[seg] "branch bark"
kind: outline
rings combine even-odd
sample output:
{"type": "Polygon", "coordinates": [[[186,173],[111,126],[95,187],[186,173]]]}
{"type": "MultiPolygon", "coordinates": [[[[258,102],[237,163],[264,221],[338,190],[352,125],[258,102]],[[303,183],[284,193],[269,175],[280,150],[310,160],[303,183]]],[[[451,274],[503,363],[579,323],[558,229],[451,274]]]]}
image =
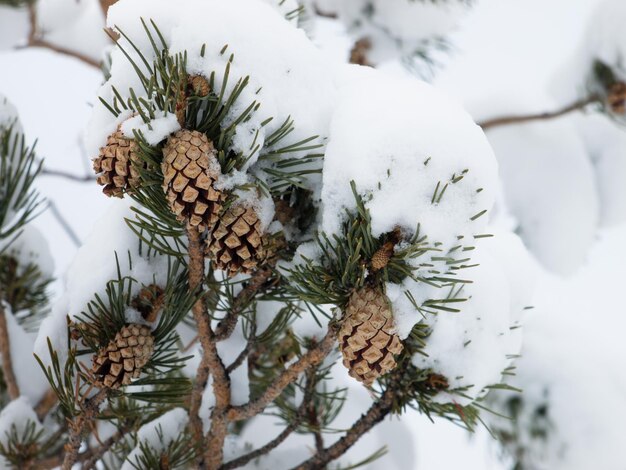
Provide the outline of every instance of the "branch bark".
{"type": "Polygon", "coordinates": [[[40,400],[34,409],[40,421],[43,421],[52,408],[57,404],[58,400],[56,393],[52,389],[48,389],[48,390],[40,400]]]}
{"type": "Polygon", "coordinates": [[[336,332],[334,327],[329,326],[329,330],[321,342],[311,349],[297,361],[280,374],[258,399],[241,406],[231,407],[228,411],[228,419],[231,421],[238,421],[248,419],[260,413],[272,402],[278,397],[289,384],[296,380],[300,374],[310,367],[315,366],[321,363],[331,351],[336,342],[336,332]]]}
{"type": "Polygon", "coordinates": [[[65,446],[65,455],[62,466],[62,470],[71,470],[73,466],[77,461],[78,457],[78,452],[82,443],[83,434],[86,427],[98,414],[100,406],[107,396],[107,389],[101,389],[96,395],[86,400],[83,413],[73,418],[69,423],[69,428],[70,432],[68,440],[65,446]]]}
{"type": "MultiPolygon", "coordinates": [[[[192,392],[190,407],[190,418],[194,434],[200,443],[203,439],[203,428],[199,413],[203,394],[208,381],[209,373],[213,373],[213,390],[216,402],[215,407],[211,415],[211,424],[203,459],[198,463],[201,467],[205,465],[210,469],[216,469],[221,465],[223,458],[223,446],[227,431],[227,422],[225,413],[230,404],[231,393],[229,377],[225,367],[218,354],[215,336],[211,326],[211,320],[207,311],[204,297],[200,295],[193,307],[193,313],[198,329],[198,333],[203,353],[192,392]]],[[[204,277],[204,256],[200,234],[197,229],[188,226],[187,231],[189,259],[189,288],[195,291],[202,288],[204,277]]]]}
{"type": "Polygon", "coordinates": [[[6,312],[3,303],[3,295],[0,291],[0,353],[2,357],[2,368],[9,396],[12,400],[17,399],[20,395],[20,391],[17,382],[13,367],[9,336],[8,331],[8,326],[6,318],[6,312]]]}
{"type": "Polygon", "coordinates": [[[308,460],[293,468],[293,470],[314,470],[323,468],[330,462],[336,459],[342,455],[351,447],[366,433],[383,420],[392,410],[395,393],[394,387],[390,386],[383,394],[370,408],[366,413],[362,415],[346,433],[345,435],[334,444],[323,450],[318,452],[308,460]]]}
{"type": "Polygon", "coordinates": [[[51,43],[42,38],[38,35],[36,6],[32,3],[28,5],[28,9],[30,29],[27,43],[27,47],[39,47],[48,49],[67,56],[73,57],[90,66],[100,69],[100,62],[82,53],[57,45],[51,43]]]}
{"type": "Polygon", "coordinates": [[[536,121],[551,120],[568,114],[573,112],[582,110],[592,104],[601,102],[601,96],[593,94],[583,99],[578,100],[568,105],[553,111],[533,114],[512,116],[503,116],[490,119],[477,124],[485,130],[506,125],[519,124],[536,121]]]}

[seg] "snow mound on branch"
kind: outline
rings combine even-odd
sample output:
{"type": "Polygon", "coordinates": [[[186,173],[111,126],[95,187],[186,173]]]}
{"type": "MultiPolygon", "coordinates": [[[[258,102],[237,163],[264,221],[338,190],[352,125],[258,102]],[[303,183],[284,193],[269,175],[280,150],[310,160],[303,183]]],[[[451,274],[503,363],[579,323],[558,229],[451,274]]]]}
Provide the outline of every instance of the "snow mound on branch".
{"type": "MultiPolygon", "coordinates": [[[[187,412],[181,408],[175,408],[141,427],[137,434],[137,441],[151,448],[157,455],[167,450],[169,444],[176,440],[184,431],[187,425],[188,419],[187,412]]],[[[138,444],[127,457],[120,470],[131,470],[136,469],[139,462],[138,458],[143,454],[138,444]]]]}
{"type": "Polygon", "coordinates": [[[528,468],[556,470],[586,470],[592,468],[611,470],[623,470],[626,457],[622,428],[626,418],[626,403],[624,399],[626,376],[623,361],[626,356],[626,344],[623,339],[624,317],[615,301],[615,292],[621,291],[626,270],[626,252],[623,248],[626,226],[601,232],[599,242],[590,254],[589,263],[571,279],[564,280],[546,273],[539,273],[536,307],[525,322],[524,341],[521,358],[516,361],[516,372],[508,383],[523,390],[521,395],[511,392],[498,392],[489,407],[510,417],[510,399],[521,399],[518,422],[498,419],[489,414],[492,428],[505,430],[513,435],[519,433],[515,444],[524,449],[528,468]],[[594,321],[586,321],[591,311],[594,321]],[[546,430],[546,435],[538,434],[537,430],[546,430]]]}
{"type": "Polygon", "coordinates": [[[452,32],[469,10],[468,5],[461,1],[447,2],[439,2],[404,0],[341,0],[336,2],[340,19],[357,39],[366,38],[371,39],[372,49],[368,53],[368,60],[377,64],[390,59],[414,54],[416,50],[422,49],[428,40],[438,40],[452,32]]]}
{"type": "MultiPolygon", "coordinates": [[[[443,312],[425,319],[432,332],[426,341],[425,356],[420,354],[413,357],[413,364],[421,369],[429,369],[448,378],[451,389],[469,387],[465,397],[443,393],[434,397],[435,401],[444,403],[453,401],[463,406],[484,395],[486,387],[501,382],[502,372],[510,365],[512,356],[519,354],[522,337],[520,328],[524,309],[532,303],[534,269],[526,250],[518,237],[509,233],[500,233],[480,246],[472,260],[477,265],[471,272],[472,283],[465,286],[459,295],[467,301],[453,305],[461,311],[459,313],[443,312]]],[[[394,306],[394,314],[401,327],[416,316],[404,295],[397,295],[391,299],[394,306]]],[[[419,295],[422,285],[409,281],[404,286],[415,296],[419,295]]]]}
{"type": "Polygon", "coordinates": [[[25,267],[32,264],[37,266],[44,277],[52,278],[54,271],[54,262],[46,239],[40,231],[31,224],[27,224],[21,231],[17,239],[13,240],[0,241],[0,252],[4,249],[7,242],[10,242],[5,254],[16,259],[21,267],[25,267]]]}
{"type": "Polygon", "coordinates": [[[420,223],[420,233],[427,236],[430,242],[455,243],[459,235],[469,237],[482,233],[486,226],[487,216],[474,217],[492,207],[497,179],[497,163],[485,135],[461,107],[429,85],[413,79],[392,78],[376,71],[347,65],[340,79],[341,86],[331,125],[330,137],[324,164],[322,197],[323,209],[323,231],[337,234],[346,209],[355,209],[355,201],[350,184],[354,180],[358,194],[372,197],[366,204],[372,219],[373,236],[392,231],[396,225],[413,232],[420,223]],[[451,179],[461,176],[461,181],[452,184],[451,179]],[[439,196],[448,182],[447,188],[439,201],[439,196]]]}
{"type": "MultiPolygon", "coordinates": [[[[149,61],[154,60],[154,52],[139,18],[154,21],[169,47],[171,54],[187,51],[187,70],[190,74],[215,75],[215,86],[218,91],[224,84],[228,95],[240,78],[250,77],[250,82],[236,101],[224,124],[232,123],[238,115],[255,101],[261,106],[249,120],[238,124],[233,146],[234,150],[248,154],[257,144],[262,147],[267,136],[274,132],[290,117],[295,120],[295,130],[281,141],[280,145],[289,145],[313,136],[325,136],[334,95],[332,69],[320,51],[312,44],[303,31],[295,28],[268,4],[255,0],[182,0],[174,9],[168,0],[122,0],[110,9],[107,25],[111,27],[117,26],[128,35],[149,61]],[[233,54],[228,84],[222,83],[226,65],[233,54]],[[266,126],[261,125],[270,118],[274,118],[266,126]],[[200,55],[205,45],[204,58],[200,55]]],[[[146,95],[133,67],[120,50],[112,51],[111,78],[104,84],[98,95],[109,102],[113,98],[112,86],[126,95],[131,87],[140,97],[146,95]]],[[[96,106],[88,134],[88,149],[93,156],[119,122],[104,106],[96,106]]],[[[126,40],[122,39],[120,43],[139,64],[142,63],[126,40]]],[[[252,165],[258,157],[258,149],[247,163],[252,165]]]]}
{"type": "MultiPolygon", "coordinates": [[[[94,299],[96,294],[105,300],[107,282],[118,279],[118,264],[122,276],[130,276],[138,282],[133,284],[133,289],[138,290],[142,284],[147,285],[154,283],[162,286],[166,285],[168,270],[166,257],[155,255],[149,258],[145,255],[146,247],[140,252],[140,242],[136,235],[128,226],[125,219],[134,219],[135,215],[131,208],[132,201],[125,199],[109,199],[110,206],[94,226],[92,231],[77,252],[73,262],[67,270],[64,281],[65,289],[63,296],[53,306],[52,313],[42,323],[34,350],[45,363],[49,358],[47,338],[51,340],[53,346],[63,358],[67,349],[66,316],[73,319],[87,310],[89,302],[94,299]],[[132,267],[129,261],[129,255],[132,260],[132,267]]],[[[129,309],[129,320],[136,311],[129,309]]]]}
{"type": "MultiPolygon", "coordinates": [[[[6,447],[9,441],[8,437],[14,428],[18,436],[22,436],[27,428],[27,424],[31,422],[35,424],[35,433],[40,432],[43,428],[37,417],[37,416],[31,405],[26,397],[22,396],[10,402],[0,413],[0,443],[6,447]]],[[[8,462],[4,457],[0,456],[0,468],[16,468],[8,462]]]]}
{"type": "Polygon", "coordinates": [[[583,141],[569,121],[557,121],[510,126],[494,129],[487,134],[498,158],[507,204],[519,224],[517,231],[529,249],[545,267],[558,274],[569,275],[579,268],[584,261],[593,243],[599,220],[599,205],[594,170],[583,141]]]}
{"type": "Polygon", "coordinates": [[[12,363],[18,387],[23,397],[26,397],[32,403],[36,403],[43,397],[49,386],[47,380],[40,367],[33,356],[34,345],[36,334],[26,332],[18,322],[16,317],[8,304],[4,303],[3,306],[7,323],[12,363]]]}

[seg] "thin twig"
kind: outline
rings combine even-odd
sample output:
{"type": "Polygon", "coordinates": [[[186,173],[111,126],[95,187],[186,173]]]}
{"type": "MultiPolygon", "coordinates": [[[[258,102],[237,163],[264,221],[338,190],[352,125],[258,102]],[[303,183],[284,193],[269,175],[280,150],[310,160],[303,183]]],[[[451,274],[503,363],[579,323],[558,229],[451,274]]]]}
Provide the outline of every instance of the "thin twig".
{"type": "Polygon", "coordinates": [[[68,172],[46,168],[43,168],[39,175],[45,176],[49,176],[58,177],[70,180],[76,182],[92,182],[96,180],[95,176],[89,175],[76,175],[68,172]]]}
{"type": "Polygon", "coordinates": [[[216,341],[221,341],[230,337],[236,326],[240,315],[249,304],[254,297],[263,287],[271,277],[273,273],[271,269],[264,269],[256,272],[251,277],[249,282],[239,293],[236,297],[231,308],[217,326],[215,333],[216,341]]]}
{"type": "Polygon", "coordinates": [[[6,318],[6,312],[3,303],[3,295],[0,291],[0,353],[2,357],[2,369],[9,396],[13,401],[20,396],[20,391],[17,382],[13,367],[9,336],[8,331],[8,326],[6,318]]]}
{"type": "Polygon", "coordinates": [[[252,460],[268,453],[277,447],[294,432],[305,418],[306,412],[312,402],[313,393],[316,384],[315,377],[316,369],[310,369],[307,375],[307,381],[305,387],[305,391],[302,402],[298,408],[296,414],[286,427],[280,434],[263,446],[257,449],[226,463],[220,467],[220,470],[229,470],[244,466],[252,460]]]}
{"type": "Polygon", "coordinates": [[[28,8],[30,29],[28,37],[27,47],[38,47],[45,48],[64,55],[73,57],[90,66],[100,69],[100,61],[97,61],[90,57],[77,51],[53,44],[38,36],[37,17],[36,7],[33,3],[29,3],[28,8]]]}
{"type": "Polygon", "coordinates": [[[88,424],[96,417],[99,412],[99,408],[101,404],[105,399],[107,395],[107,389],[103,388],[94,396],[86,400],[83,412],[79,415],[73,418],[69,423],[70,434],[67,442],[65,446],[65,455],[62,466],[62,470],[71,470],[73,466],[77,461],[78,457],[78,452],[82,443],[83,433],[88,424]]]}
{"type": "Polygon", "coordinates": [[[249,355],[255,343],[256,339],[256,324],[252,324],[252,329],[245,348],[241,351],[237,358],[226,368],[227,373],[231,374],[230,373],[242,365],[249,355]]]}
{"type": "Polygon", "coordinates": [[[394,386],[390,386],[376,402],[372,405],[368,411],[359,418],[346,433],[345,435],[334,444],[323,450],[318,452],[309,459],[296,467],[292,470],[314,470],[323,468],[330,462],[338,458],[357,442],[358,439],[379,423],[392,411],[395,394],[394,386]]]}
{"type": "Polygon", "coordinates": [[[278,397],[289,384],[296,380],[300,374],[310,367],[320,364],[332,350],[336,342],[336,332],[334,326],[329,326],[328,332],[321,342],[311,349],[296,362],[283,371],[265,391],[262,395],[255,400],[243,405],[230,408],[228,411],[228,419],[231,421],[238,421],[248,419],[260,413],[272,402],[278,397]]]}
{"type": "Polygon", "coordinates": [[[42,421],[45,417],[56,404],[58,402],[58,398],[56,394],[53,389],[49,389],[40,400],[34,409],[40,421],[42,421]]]}
{"type": "Polygon", "coordinates": [[[518,124],[535,121],[548,120],[554,119],[563,116],[572,112],[579,111],[592,104],[601,102],[601,96],[593,94],[583,99],[578,100],[573,103],[554,111],[533,114],[513,116],[505,116],[494,118],[479,123],[477,124],[485,130],[505,125],[518,124]]]}
{"type": "Polygon", "coordinates": [[[66,233],[76,247],[81,247],[81,241],[76,233],[58,209],[54,201],[50,200],[48,202],[48,206],[52,214],[55,218],[61,227],[66,233]]]}

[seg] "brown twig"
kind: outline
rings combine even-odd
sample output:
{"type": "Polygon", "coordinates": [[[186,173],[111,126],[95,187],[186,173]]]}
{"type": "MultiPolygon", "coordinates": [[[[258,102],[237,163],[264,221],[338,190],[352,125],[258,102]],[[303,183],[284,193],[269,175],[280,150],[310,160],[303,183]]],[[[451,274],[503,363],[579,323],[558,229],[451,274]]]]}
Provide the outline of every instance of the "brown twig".
{"type": "Polygon", "coordinates": [[[48,49],[67,56],[73,57],[90,66],[100,69],[100,61],[97,61],[85,54],[60,46],[51,43],[42,38],[38,35],[36,6],[32,3],[28,3],[28,7],[29,21],[30,27],[27,44],[27,47],[39,47],[48,49]]]}
{"type": "Polygon", "coordinates": [[[68,424],[70,432],[68,440],[65,446],[65,455],[62,466],[62,470],[71,470],[73,466],[77,461],[78,457],[78,452],[82,443],[83,434],[86,427],[98,414],[100,405],[105,399],[107,395],[107,389],[103,388],[95,395],[85,401],[83,412],[79,415],[73,418],[68,424]]]}
{"type": "Polygon", "coordinates": [[[312,403],[313,393],[316,383],[315,378],[316,368],[311,368],[308,372],[303,399],[294,417],[280,434],[263,446],[257,449],[226,463],[220,467],[220,470],[229,470],[244,466],[252,460],[268,453],[277,447],[295,431],[304,419],[308,409],[312,403]]]}
{"type": "Polygon", "coordinates": [[[331,351],[335,344],[337,333],[334,326],[329,326],[329,329],[325,337],[296,362],[283,371],[265,391],[262,395],[255,400],[243,405],[230,408],[228,411],[228,419],[231,421],[238,421],[248,419],[255,416],[261,412],[282,393],[285,388],[291,383],[303,372],[310,367],[315,366],[321,363],[331,351]]]}
{"type": "Polygon", "coordinates": [[[76,175],[68,172],[46,168],[43,168],[40,173],[40,175],[48,176],[59,177],[73,181],[78,182],[91,182],[96,180],[96,177],[91,175],[76,175]]]}
{"type": "Polygon", "coordinates": [[[9,396],[12,400],[16,399],[20,396],[20,392],[14,371],[11,352],[9,335],[5,309],[3,305],[3,295],[0,290],[0,353],[2,357],[2,369],[9,396]]]}
{"type": "Polygon", "coordinates": [[[330,462],[336,459],[342,455],[351,447],[356,443],[358,439],[383,420],[392,411],[395,392],[394,387],[390,386],[376,402],[371,406],[369,410],[356,421],[341,439],[334,444],[323,450],[318,452],[313,456],[293,469],[294,470],[314,470],[323,468],[330,462]]]}
{"type": "Polygon", "coordinates": [[[230,337],[236,326],[240,315],[253,298],[263,287],[271,277],[273,273],[271,269],[263,269],[255,272],[250,279],[248,284],[242,289],[236,297],[231,308],[217,326],[215,333],[215,337],[216,341],[221,341],[230,337]]]}
{"type": "Polygon", "coordinates": [[[122,429],[101,443],[99,447],[88,450],[78,457],[78,462],[84,462],[82,466],[82,470],[90,470],[96,468],[97,463],[107,451],[117,443],[128,431],[128,429],[122,429]]]}
{"type": "Polygon", "coordinates": [[[554,119],[576,111],[582,110],[588,106],[595,103],[600,103],[602,100],[600,96],[596,94],[593,94],[585,98],[575,101],[575,102],[554,111],[533,114],[513,116],[505,116],[494,118],[484,121],[477,124],[485,130],[501,126],[525,123],[529,122],[554,119]]]}
{"type": "Polygon", "coordinates": [[[34,409],[40,421],[44,419],[53,407],[57,404],[58,400],[56,393],[52,389],[48,389],[48,390],[40,400],[34,409]]]}

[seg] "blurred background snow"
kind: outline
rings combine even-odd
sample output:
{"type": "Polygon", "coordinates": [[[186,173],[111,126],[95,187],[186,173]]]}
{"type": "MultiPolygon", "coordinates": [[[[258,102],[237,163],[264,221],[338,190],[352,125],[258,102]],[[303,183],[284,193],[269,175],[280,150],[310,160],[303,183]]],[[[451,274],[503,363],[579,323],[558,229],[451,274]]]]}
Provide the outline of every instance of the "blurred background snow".
{"type": "MultiPolygon", "coordinates": [[[[538,315],[553,315],[560,324],[595,325],[584,332],[585,348],[595,350],[590,362],[597,367],[619,367],[609,358],[624,357],[617,334],[625,324],[622,305],[612,299],[626,275],[626,189],[626,131],[603,117],[570,116],[548,123],[508,127],[487,132],[499,160],[502,189],[498,210],[513,224],[531,252],[538,258],[536,309],[531,315],[529,336],[538,315]]],[[[477,120],[499,115],[539,111],[556,107],[569,90],[580,88],[579,73],[568,73],[586,33],[587,24],[598,0],[479,0],[451,37],[452,50],[432,80],[434,85],[458,99],[477,120]]],[[[28,31],[27,14],[0,6],[0,91],[17,106],[27,138],[37,139],[38,154],[45,158],[46,168],[82,176],[91,174],[90,156],[84,152],[83,134],[103,73],[75,59],[45,49],[21,48],[28,31]]],[[[401,419],[392,418],[356,446],[364,455],[386,444],[390,453],[367,468],[438,470],[456,468],[488,470],[510,468],[499,458],[497,446],[483,428],[470,437],[466,431],[439,419],[435,424],[413,411],[401,419]]],[[[61,279],[77,249],[111,202],[102,196],[98,186],[45,175],[39,178],[37,188],[54,206],[76,237],[72,237],[50,210],[33,222],[47,237],[54,258],[56,279],[61,279]]],[[[104,23],[93,0],[41,0],[41,13],[49,40],[75,48],[98,61],[108,43],[101,31],[104,23]]],[[[323,18],[308,27],[315,41],[331,57],[344,61],[352,45],[338,21],[323,18]]],[[[408,74],[396,61],[380,65],[391,74],[408,74]]],[[[546,361],[557,361],[560,344],[545,347],[546,361]]],[[[603,389],[598,387],[594,400],[603,401],[603,389]]],[[[579,403],[585,405],[588,396],[581,393],[579,403]]],[[[564,383],[575,378],[565,372],[564,383]]],[[[617,448],[618,443],[604,442],[617,448]]]]}

